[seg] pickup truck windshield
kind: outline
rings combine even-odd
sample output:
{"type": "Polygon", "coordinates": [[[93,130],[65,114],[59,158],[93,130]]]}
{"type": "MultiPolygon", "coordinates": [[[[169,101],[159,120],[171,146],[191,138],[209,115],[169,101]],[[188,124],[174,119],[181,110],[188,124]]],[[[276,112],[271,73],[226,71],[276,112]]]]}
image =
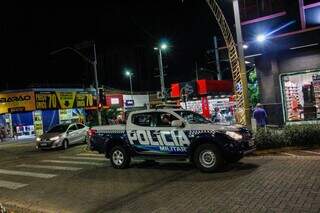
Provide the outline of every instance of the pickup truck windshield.
{"type": "Polygon", "coordinates": [[[208,120],[201,115],[190,111],[175,111],[175,113],[177,113],[179,115],[190,124],[207,124],[212,122],[208,120]]]}

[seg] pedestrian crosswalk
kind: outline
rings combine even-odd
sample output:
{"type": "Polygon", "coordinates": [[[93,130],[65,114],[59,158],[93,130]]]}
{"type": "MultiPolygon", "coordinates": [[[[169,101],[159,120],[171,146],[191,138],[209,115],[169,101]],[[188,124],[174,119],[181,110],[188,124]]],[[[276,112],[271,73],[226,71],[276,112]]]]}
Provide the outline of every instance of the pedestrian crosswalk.
{"type": "Polygon", "coordinates": [[[87,165],[102,166],[106,164],[102,163],[93,162],[81,161],[74,161],[58,160],[44,160],[41,162],[52,163],[67,164],[74,164],[83,165],[87,165]]]}
{"type": "MultiPolygon", "coordinates": [[[[49,159],[43,160],[33,164],[29,164],[25,163],[16,165],[9,168],[4,169],[0,169],[0,190],[2,188],[12,190],[16,190],[30,185],[30,183],[25,183],[12,181],[11,177],[27,177],[39,179],[51,179],[56,177],[60,175],[62,171],[67,172],[76,172],[85,169],[85,166],[97,166],[101,167],[106,165],[106,159],[103,154],[89,153],[81,153],[76,155],[68,156],[59,156],[54,159],[49,159]]],[[[65,173],[62,174],[65,175],[65,173]]]]}
{"type": "Polygon", "coordinates": [[[0,180],[0,188],[5,188],[14,190],[17,189],[18,189],[29,185],[27,184],[20,183],[9,181],[0,180]]]}
{"type": "Polygon", "coordinates": [[[40,165],[24,164],[20,164],[22,165],[18,165],[17,167],[32,168],[47,169],[51,170],[55,170],[72,171],[77,171],[82,169],[83,168],[75,167],[70,167],[60,166],[56,166],[40,165]]]}

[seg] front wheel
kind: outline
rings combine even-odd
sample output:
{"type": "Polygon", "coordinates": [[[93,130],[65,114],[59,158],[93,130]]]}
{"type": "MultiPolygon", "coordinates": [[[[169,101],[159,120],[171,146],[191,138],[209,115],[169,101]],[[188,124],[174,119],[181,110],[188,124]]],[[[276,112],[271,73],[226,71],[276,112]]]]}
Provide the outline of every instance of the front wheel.
{"type": "Polygon", "coordinates": [[[69,145],[68,140],[64,139],[66,140],[63,140],[62,144],[62,148],[65,150],[68,149],[69,145]]]}
{"type": "Polygon", "coordinates": [[[220,150],[213,144],[203,144],[199,146],[198,146],[194,153],[193,160],[196,166],[203,172],[213,172],[215,171],[222,166],[224,161],[221,154],[220,150]]]}
{"type": "Polygon", "coordinates": [[[124,148],[121,146],[116,146],[114,147],[113,147],[110,153],[110,158],[112,166],[117,169],[123,169],[128,167],[131,161],[131,158],[128,151],[124,148]]]}

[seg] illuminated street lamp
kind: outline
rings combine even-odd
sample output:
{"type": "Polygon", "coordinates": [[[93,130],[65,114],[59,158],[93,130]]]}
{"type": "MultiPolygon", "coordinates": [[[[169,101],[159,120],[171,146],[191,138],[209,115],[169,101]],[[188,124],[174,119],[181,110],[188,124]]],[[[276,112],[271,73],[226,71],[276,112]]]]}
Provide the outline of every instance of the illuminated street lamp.
{"type": "Polygon", "coordinates": [[[163,69],[162,54],[162,50],[166,50],[168,47],[169,46],[165,43],[161,43],[158,47],[153,47],[155,48],[153,49],[158,51],[158,59],[159,67],[160,77],[161,93],[162,97],[166,96],[165,95],[165,89],[164,74],[163,69]]]}
{"type": "Polygon", "coordinates": [[[133,92],[132,83],[132,79],[133,73],[129,70],[125,70],[125,74],[128,78],[129,77],[130,84],[131,98],[133,101],[133,92]]]}
{"type": "Polygon", "coordinates": [[[266,36],[262,34],[261,34],[257,36],[256,39],[259,43],[263,43],[266,39],[266,36]]]}

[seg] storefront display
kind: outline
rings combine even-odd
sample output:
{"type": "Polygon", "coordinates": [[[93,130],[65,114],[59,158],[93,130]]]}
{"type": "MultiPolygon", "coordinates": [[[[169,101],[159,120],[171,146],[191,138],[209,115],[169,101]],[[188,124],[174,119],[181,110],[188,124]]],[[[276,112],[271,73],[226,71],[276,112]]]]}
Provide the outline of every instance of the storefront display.
{"type": "Polygon", "coordinates": [[[306,121],[315,120],[320,118],[320,113],[319,109],[320,103],[320,72],[315,71],[313,72],[306,72],[290,74],[283,75],[281,78],[282,84],[283,103],[284,102],[286,121],[306,121]]]}
{"type": "Polygon", "coordinates": [[[84,123],[85,121],[85,110],[83,109],[60,109],[59,112],[59,118],[60,122],[58,123],[70,123],[75,122],[84,123]]]}

